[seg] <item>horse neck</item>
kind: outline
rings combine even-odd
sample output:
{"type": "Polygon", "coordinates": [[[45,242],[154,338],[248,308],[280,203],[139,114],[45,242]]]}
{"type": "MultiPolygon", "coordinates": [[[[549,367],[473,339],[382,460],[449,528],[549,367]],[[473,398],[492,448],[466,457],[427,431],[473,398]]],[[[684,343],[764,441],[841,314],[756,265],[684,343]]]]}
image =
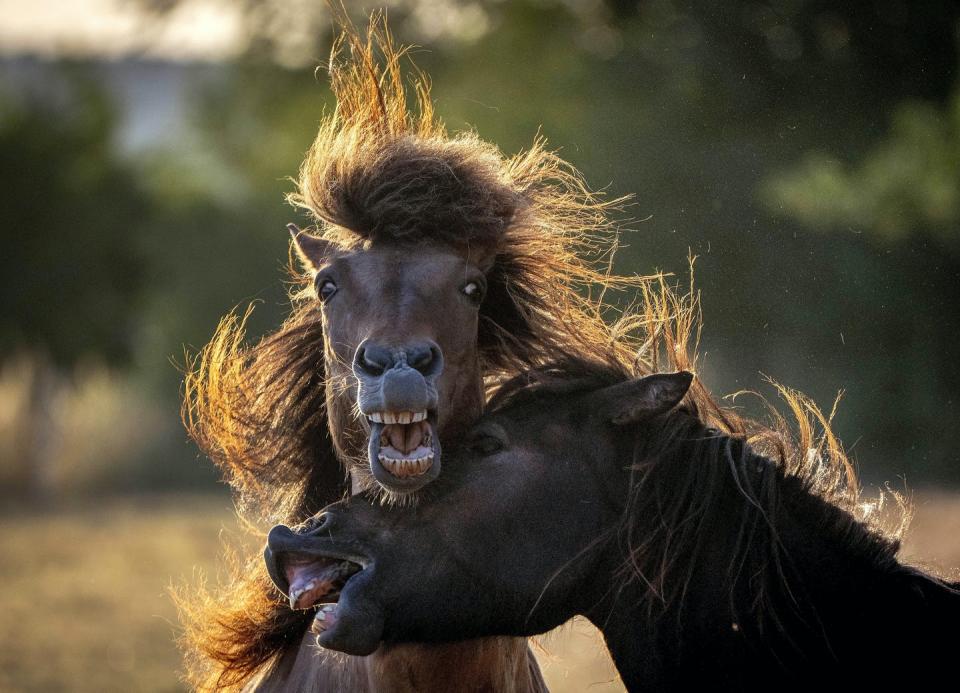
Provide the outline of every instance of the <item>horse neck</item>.
{"type": "MultiPolygon", "coordinates": [[[[642,608],[642,596],[626,589],[621,607],[609,613],[603,622],[593,621],[601,631],[626,690],[661,691],[713,689],[767,692],[773,686],[785,691],[807,691],[822,688],[860,690],[934,690],[955,675],[956,623],[960,622],[960,583],[949,584],[918,571],[902,568],[896,578],[870,579],[857,590],[849,590],[823,601],[800,622],[794,613],[783,618],[784,632],[772,628],[763,633],[750,632],[750,625],[733,620],[726,610],[706,611],[701,603],[688,606],[682,623],[666,618],[651,622],[642,608]]],[[[843,577],[843,573],[831,573],[827,579],[843,577]]]]}
{"type": "Polygon", "coordinates": [[[359,693],[400,693],[443,692],[457,690],[514,693],[546,693],[547,689],[535,660],[524,639],[497,637],[443,644],[384,645],[375,653],[367,657],[348,656],[318,648],[312,633],[306,633],[297,648],[288,652],[269,670],[246,686],[246,690],[267,693],[295,690],[307,693],[321,693],[334,690],[347,690],[359,693]]]}
{"type": "Polygon", "coordinates": [[[809,676],[861,657],[877,659],[876,652],[886,652],[893,660],[906,651],[928,663],[949,639],[943,626],[960,614],[960,593],[920,572],[900,565],[894,557],[897,545],[878,536],[844,510],[821,498],[805,480],[785,475],[778,466],[739,443],[710,459],[683,449],[669,463],[690,466],[683,470],[660,464],[643,481],[643,492],[676,499],[692,510],[681,519],[694,528],[695,541],[685,542],[678,526],[663,527],[663,518],[651,512],[630,514],[635,534],[653,539],[651,554],[639,557],[641,573],[655,577],[661,565],[672,565],[655,586],[681,586],[664,605],[641,579],[621,580],[628,554],[614,551],[604,573],[611,577],[603,588],[613,597],[588,616],[603,633],[626,688],[664,689],[703,675],[703,683],[730,675],[747,688],[771,674],[810,665],[809,676]],[[692,492],[691,479],[706,487],[692,492]]]}

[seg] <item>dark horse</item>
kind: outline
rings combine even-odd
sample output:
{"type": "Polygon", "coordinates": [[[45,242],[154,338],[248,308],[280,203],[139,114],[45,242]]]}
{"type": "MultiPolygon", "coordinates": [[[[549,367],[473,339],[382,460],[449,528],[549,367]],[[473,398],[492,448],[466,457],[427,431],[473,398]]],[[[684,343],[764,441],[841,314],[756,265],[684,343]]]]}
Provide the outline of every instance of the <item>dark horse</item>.
{"type": "MultiPolygon", "coordinates": [[[[441,442],[454,445],[485,407],[485,379],[508,377],[567,351],[586,355],[608,348],[612,338],[588,289],[622,283],[594,268],[596,234],[609,230],[605,204],[586,189],[579,175],[537,141],[529,151],[508,158],[472,133],[449,135],[434,115],[425,78],[416,80],[416,109],[410,112],[401,67],[403,52],[376,19],[365,41],[349,28],[334,48],[329,70],[337,108],[325,118],[304,163],[293,202],[309,212],[317,224],[310,233],[290,228],[303,271],[295,272],[294,308],[281,328],[252,347],[244,343],[244,317],[228,315],[187,378],[184,417],[193,438],[224,471],[246,510],[275,521],[300,522],[349,491],[374,493],[389,504],[415,505],[418,493],[441,473],[441,442]]],[[[424,688],[447,688],[441,673],[460,682],[468,669],[477,687],[533,689],[524,642],[506,640],[430,650],[405,648],[381,651],[374,663],[327,657],[299,644],[310,620],[278,603],[258,557],[255,570],[241,567],[234,585],[216,596],[192,594],[182,601],[192,682],[199,687],[240,686],[272,662],[272,684],[285,687],[293,674],[317,687],[397,688],[391,672],[414,670],[424,688]]]]}
{"type": "MultiPolygon", "coordinates": [[[[283,591],[312,577],[311,590],[292,602],[301,608],[340,597],[337,605],[319,609],[314,627],[321,645],[349,652],[370,652],[381,641],[446,641],[492,634],[531,635],[549,630],[580,613],[601,629],[624,682],[629,690],[806,690],[930,683],[955,679],[960,617],[960,588],[896,561],[897,542],[853,515],[857,509],[842,455],[829,433],[823,446],[811,445],[806,424],[799,454],[792,453],[781,431],[754,426],[750,438],[772,455],[760,455],[742,436],[726,434],[702,420],[711,405],[701,387],[687,396],[692,377],[686,372],[633,378],[617,365],[573,360],[507,383],[457,454],[457,472],[434,487],[431,499],[414,510],[378,507],[358,497],[334,505],[295,531],[281,525],[271,532],[266,556],[271,575],[283,591]]],[[[783,392],[798,412],[808,405],[797,393],[783,392]]]]}

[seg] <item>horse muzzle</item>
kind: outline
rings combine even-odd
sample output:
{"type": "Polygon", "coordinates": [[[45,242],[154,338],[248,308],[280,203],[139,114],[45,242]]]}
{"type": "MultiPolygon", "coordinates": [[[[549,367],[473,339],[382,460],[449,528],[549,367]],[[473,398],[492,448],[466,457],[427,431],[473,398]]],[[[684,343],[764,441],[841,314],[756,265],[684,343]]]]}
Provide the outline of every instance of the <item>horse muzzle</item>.
{"type": "Polygon", "coordinates": [[[370,425],[368,460],[373,477],[386,489],[398,493],[410,493],[419,489],[439,476],[441,451],[437,434],[438,416],[438,382],[443,369],[443,356],[438,346],[430,341],[389,348],[365,339],[355,353],[353,371],[358,383],[358,407],[370,425]]]}

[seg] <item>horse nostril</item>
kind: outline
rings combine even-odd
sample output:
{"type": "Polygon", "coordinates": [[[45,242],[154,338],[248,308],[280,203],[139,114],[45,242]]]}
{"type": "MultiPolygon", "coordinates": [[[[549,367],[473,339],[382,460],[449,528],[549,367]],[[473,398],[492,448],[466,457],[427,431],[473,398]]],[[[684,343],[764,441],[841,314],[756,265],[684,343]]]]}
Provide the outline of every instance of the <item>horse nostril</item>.
{"type": "Polygon", "coordinates": [[[406,355],[408,365],[418,371],[425,376],[434,374],[442,363],[439,347],[433,344],[423,344],[407,349],[406,355]]]}
{"type": "Polygon", "coordinates": [[[380,364],[367,358],[365,354],[361,357],[360,366],[367,373],[373,376],[378,376],[383,373],[384,369],[380,364]]]}
{"type": "Polygon", "coordinates": [[[392,358],[390,352],[374,344],[370,344],[365,342],[359,346],[355,355],[354,364],[355,368],[370,376],[376,377],[382,375],[387,368],[392,365],[392,358]]]}
{"type": "Polygon", "coordinates": [[[303,534],[312,535],[329,528],[331,524],[332,518],[331,513],[327,512],[322,513],[312,517],[304,522],[303,534]]]}
{"type": "Polygon", "coordinates": [[[433,354],[431,348],[416,348],[409,351],[408,354],[408,364],[417,370],[421,371],[429,366],[433,359],[433,354]]]}

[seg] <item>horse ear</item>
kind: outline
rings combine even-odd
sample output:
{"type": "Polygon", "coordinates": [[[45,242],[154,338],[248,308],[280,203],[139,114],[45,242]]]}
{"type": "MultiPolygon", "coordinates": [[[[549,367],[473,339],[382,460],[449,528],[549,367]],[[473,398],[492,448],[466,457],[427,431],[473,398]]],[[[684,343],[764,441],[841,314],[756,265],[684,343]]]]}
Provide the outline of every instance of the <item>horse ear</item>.
{"type": "Polygon", "coordinates": [[[685,370],[674,373],[651,375],[605,388],[598,393],[602,398],[598,405],[598,410],[604,418],[616,425],[625,425],[637,422],[668,411],[678,405],[688,391],[693,379],[693,374],[685,370]]]}
{"type": "Polygon", "coordinates": [[[311,235],[300,229],[295,224],[291,223],[286,226],[291,235],[297,254],[306,268],[314,271],[320,268],[325,262],[329,255],[330,249],[330,243],[324,239],[311,235]]]}

